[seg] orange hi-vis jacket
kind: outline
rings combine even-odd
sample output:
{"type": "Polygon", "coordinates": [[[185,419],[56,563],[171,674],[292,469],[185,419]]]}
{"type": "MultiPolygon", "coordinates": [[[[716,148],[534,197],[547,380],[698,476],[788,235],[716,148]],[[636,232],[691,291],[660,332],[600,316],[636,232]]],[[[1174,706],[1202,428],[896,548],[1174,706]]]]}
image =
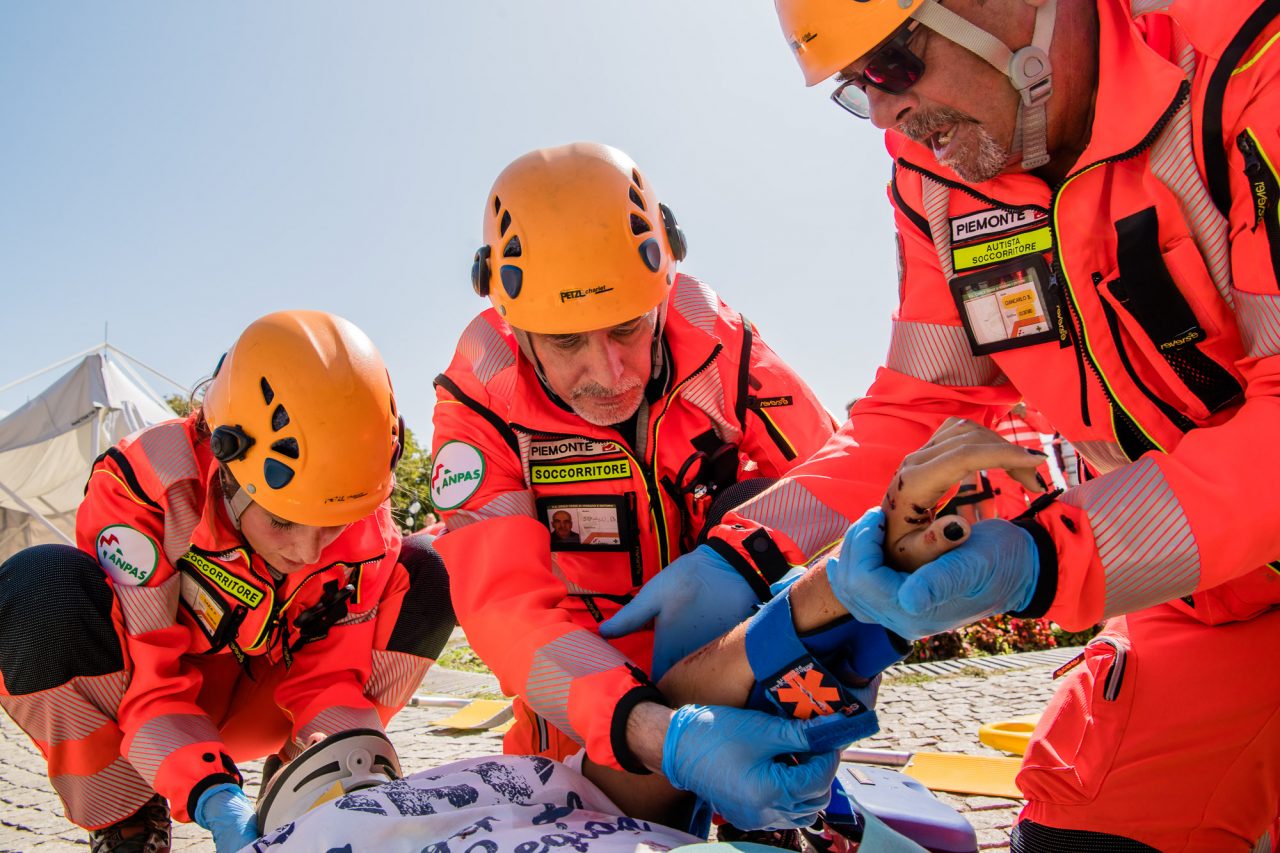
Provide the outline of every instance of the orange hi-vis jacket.
{"type": "MultiPolygon", "coordinates": [[[[251,551],[230,521],[207,440],[199,441],[194,417],[145,428],[106,452],[94,466],[77,519],[77,546],[99,558],[119,603],[120,634],[132,673],[117,712],[125,757],[185,821],[199,793],[216,783],[238,780],[238,773],[215,725],[197,701],[202,685],[201,667],[208,655],[235,655],[252,673],[255,658],[289,666],[275,693],[276,704],[292,721],[294,743],[303,746],[311,733],[382,726],[375,702],[367,694],[378,605],[400,552],[400,537],[385,504],[373,515],[351,525],[325,549],[316,565],[276,582],[261,557],[251,551]],[[297,616],[320,602],[323,593],[349,585],[356,587],[343,616],[328,627],[327,636],[312,640],[296,625],[297,616]]],[[[404,698],[388,696],[376,702],[398,708],[404,698]]]]}
{"type": "Polygon", "coordinates": [[[492,309],[482,313],[464,330],[450,368],[436,380],[432,496],[449,528],[434,544],[449,570],[455,612],[473,647],[500,678],[505,693],[520,695],[536,714],[582,745],[597,764],[643,772],[625,745],[625,718],[637,702],[660,698],[648,681],[653,636],[649,630],[609,642],[596,629],[669,561],[692,548],[714,496],[696,486],[710,468],[722,482],[758,477],[779,477],[831,437],[835,424],[808,388],[757,336],[749,322],[732,312],[699,280],[680,274],[671,291],[664,334],[670,376],[663,392],[641,407],[637,442],[610,427],[593,426],[551,397],[507,326],[492,309]]]}
{"type": "Polygon", "coordinates": [[[1012,173],[972,186],[938,164],[928,149],[890,131],[886,140],[895,162],[890,188],[903,270],[888,359],[836,438],[778,487],[746,505],[713,534],[731,545],[762,525],[791,562],[801,563],[841,536],[866,508],[875,505],[904,455],[922,445],[947,415],[988,423],[1023,396],[1079,451],[1095,476],[1040,512],[1031,530],[1041,549],[1040,581],[1027,615],[1046,614],[1070,629],[1086,627],[1105,617],[1172,600],[1208,623],[1248,618],[1280,602],[1280,580],[1268,563],[1280,557],[1280,441],[1280,179],[1280,55],[1276,1],[1098,0],[1099,70],[1091,140],[1068,176],[1054,188],[1030,173],[1012,173]]]}

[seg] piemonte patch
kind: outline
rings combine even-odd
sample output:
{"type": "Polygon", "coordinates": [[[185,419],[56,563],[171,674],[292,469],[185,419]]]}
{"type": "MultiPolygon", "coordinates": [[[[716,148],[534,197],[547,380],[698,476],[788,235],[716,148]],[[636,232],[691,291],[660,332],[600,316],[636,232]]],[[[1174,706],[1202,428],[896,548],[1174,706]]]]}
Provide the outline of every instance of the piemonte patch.
{"type": "Polygon", "coordinates": [[[531,443],[529,451],[530,459],[533,463],[580,456],[597,456],[615,454],[621,452],[616,442],[584,438],[562,438],[551,440],[536,440],[531,443]]]}

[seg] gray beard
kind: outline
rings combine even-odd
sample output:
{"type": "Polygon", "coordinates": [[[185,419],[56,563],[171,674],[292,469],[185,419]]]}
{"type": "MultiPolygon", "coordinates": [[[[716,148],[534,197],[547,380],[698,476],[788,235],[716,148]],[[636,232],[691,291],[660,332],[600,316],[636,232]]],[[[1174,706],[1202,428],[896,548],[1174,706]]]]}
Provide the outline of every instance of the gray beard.
{"type": "Polygon", "coordinates": [[[927,145],[929,137],[939,130],[953,124],[958,126],[969,125],[976,133],[976,151],[971,145],[958,152],[959,156],[948,162],[940,161],[945,166],[951,169],[963,180],[970,183],[979,183],[992,179],[1004,171],[1010,160],[1011,153],[968,115],[955,110],[942,108],[925,114],[915,113],[899,126],[899,131],[913,140],[927,145]]]}
{"type": "Polygon", "coordinates": [[[980,183],[993,179],[1004,171],[1012,158],[1012,154],[995,140],[984,128],[977,127],[978,137],[978,149],[969,156],[963,158],[963,162],[945,163],[960,177],[968,183],[980,183]]]}

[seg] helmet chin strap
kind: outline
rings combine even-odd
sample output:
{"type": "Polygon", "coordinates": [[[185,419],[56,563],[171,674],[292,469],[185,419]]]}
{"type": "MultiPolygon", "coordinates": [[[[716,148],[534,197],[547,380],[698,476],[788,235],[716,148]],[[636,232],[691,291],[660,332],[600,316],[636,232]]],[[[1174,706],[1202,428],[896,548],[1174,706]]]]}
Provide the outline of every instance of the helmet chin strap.
{"type": "Polygon", "coordinates": [[[664,328],[667,315],[667,302],[665,298],[657,307],[657,316],[655,320],[654,331],[651,346],[651,369],[650,380],[655,379],[662,374],[664,366],[664,348],[662,344],[664,328]]]}
{"type": "Polygon", "coordinates": [[[224,505],[233,524],[238,531],[241,527],[240,520],[243,514],[253,502],[251,495],[242,487],[237,486],[235,493],[229,497],[224,496],[224,505]]]}
{"type": "Polygon", "coordinates": [[[1047,0],[1037,9],[1032,43],[1014,52],[992,35],[934,0],[927,0],[912,12],[913,17],[929,28],[980,57],[1008,77],[1020,96],[1020,101],[1013,143],[1013,156],[1021,155],[1023,169],[1028,171],[1044,165],[1050,160],[1047,148],[1047,103],[1052,93],[1052,71],[1049,56],[1056,16],[1056,0],[1047,0]]]}

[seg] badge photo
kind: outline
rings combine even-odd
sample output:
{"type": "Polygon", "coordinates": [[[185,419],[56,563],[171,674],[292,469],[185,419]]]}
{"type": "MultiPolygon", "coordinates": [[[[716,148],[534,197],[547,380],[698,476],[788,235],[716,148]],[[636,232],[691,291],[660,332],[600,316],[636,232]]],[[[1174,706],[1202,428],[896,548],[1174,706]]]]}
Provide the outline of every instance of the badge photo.
{"type": "Polygon", "coordinates": [[[596,496],[583,496],[540,498],[536,500],[537,512],[549,530],[551,551],[625,551],[630,549],[634,539],[633,526],[626,502],[619,496],[600,495],[596,496]]]}

